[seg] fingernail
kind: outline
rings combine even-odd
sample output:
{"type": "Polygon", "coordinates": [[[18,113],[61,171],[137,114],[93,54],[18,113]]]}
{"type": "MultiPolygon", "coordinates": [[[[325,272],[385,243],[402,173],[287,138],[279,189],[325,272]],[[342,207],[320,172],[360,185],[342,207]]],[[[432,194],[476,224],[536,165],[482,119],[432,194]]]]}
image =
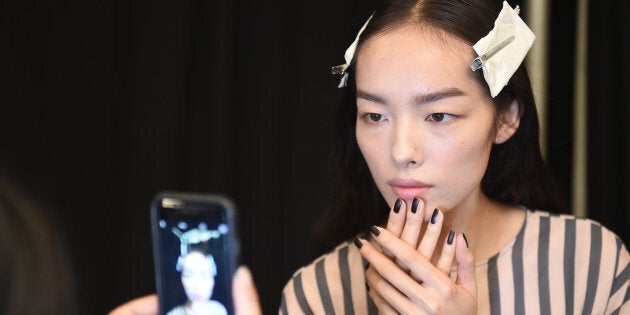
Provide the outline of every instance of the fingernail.
{"type": "Polygon", "coordinates": [[[378,237],[380,235],[380,231],[374,226],[373,226],[369,228],[370,233],[371,233],[376,237],[378,237]]]}
{"type": "Polygon", "coordinates": [[[452,244],[454,239],[455,233],[455,232],[451,230],[448,235],[447,238],[447,244],[450,245],[452,244]]]}
{"type": "Polygon", "coordinates": [[[412,207],[411,212],[415,214],[417,211],[418,205],[419,207],[419,201],[421,201],[417,198],[414,198],[412,203],[412,207]]]}
{"type": "Polygon", "coordinates": [[[468,248],[469,246],[466,236],[463,232],[462,235],[464,239],[466,247],[468,248]]]}
{"type": "Polygon", "coordinates": [[[437,222],[438,214],[439,216],[439,211],[438,209],[434,209],[433,213],[431,217],[431,221],[429,221],[433,224],[435,224],[437,222]]]}
{"type": "Polygon", "coordinates": [[[399,212],[402,205],[402,201],[401,199],[397,199],[395,203],[394,210],[395,213],[398,213],[399,212]]]}
{"type": "Polygon", "coordinates": [[[363,243],[358,238],[354,240],[354,242],[355,246],[356,246],[360,249],[363,245],[363,243]]]}
{"type": "Polygon", "coordinates": [[[234,277],[235,281],[246,284],[250,283],[253,281],[251,271],[246,266],[242,265],[240,266],[239,266],[235,273],[234,277]]]}

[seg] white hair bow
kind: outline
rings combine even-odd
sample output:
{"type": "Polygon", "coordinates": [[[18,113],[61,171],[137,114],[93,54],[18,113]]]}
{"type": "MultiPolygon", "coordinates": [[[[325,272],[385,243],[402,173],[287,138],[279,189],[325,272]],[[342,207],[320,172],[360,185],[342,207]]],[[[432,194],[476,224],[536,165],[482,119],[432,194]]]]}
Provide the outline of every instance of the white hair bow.
{"type": "Polygon", "coordinates": [[[506,1],[503,1],[503,7],[494,23],[494,28],[484,37],[479,40],[473,47],[478,56],[470,65],[472,72],[483,68],[483,75],[490,89],[491,95],[493,98],[497,96],[523,61],[528,51],[531,47],[535,39],[535,35],[533,33],[518,15],[519,11],[519,7],[512,9],[506,1]]]}
{"type": "Polygon", "coordinates": [[[358,33],[353,43],[349,46],[345,52],[344,57],[346,63],[344,64],[332,67],[332,74],[338,74],[343,75],[337,88],[341,88],[347,86],[348,74],[347,69],[351,63],[354,56],[359,38],[362,33],[365,29],[371,19],[372,19],[373,13],[364,24],[358,33]]]}

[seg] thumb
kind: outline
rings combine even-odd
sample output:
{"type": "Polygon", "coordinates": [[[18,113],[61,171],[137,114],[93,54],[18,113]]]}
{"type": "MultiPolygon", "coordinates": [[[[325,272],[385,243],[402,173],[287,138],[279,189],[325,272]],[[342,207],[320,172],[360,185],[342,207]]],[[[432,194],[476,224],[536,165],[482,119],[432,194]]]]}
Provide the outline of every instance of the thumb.
{"type": "Polygon", "coordinates": [[[156,294],[150,295],[135,299],[124,304],[118,307],[114,310],[109,313],[109,315],[158,315],[158,300],[156,294]]]}
{"type": "Polygon", "coordinates": [[[463,233],[457,236],[455,257],[457,262],[457,278],[456,283],[472,294],[477,299],[477,289],[475,269],[475,262],[474,257],[468,246],[467,241],[463,233]]]}
{"type": "Polygon", "coordinates": [[[262,312],[257,291],[250,270],[245,266],[240,266],[235,273],[233,278],[232,293],[236,315],[262,315],[262,312]]]}

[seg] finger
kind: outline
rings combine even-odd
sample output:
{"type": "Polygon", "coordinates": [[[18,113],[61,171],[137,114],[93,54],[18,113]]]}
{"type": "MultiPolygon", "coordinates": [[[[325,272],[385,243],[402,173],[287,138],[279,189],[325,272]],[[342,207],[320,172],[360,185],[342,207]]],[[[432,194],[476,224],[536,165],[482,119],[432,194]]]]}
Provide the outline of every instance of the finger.
{"type": "Polygon", "coordinates": [[[454,231],[450,231],[444,243],[440,257],[436,266],[438,269],[442,271],[445,275],[449,276],[455,253],[456,246],[455,242],[457,241],[456,237],[456,233],[454,231]]]}
{"type": "Polygon", "coordinates": [[[457,278],[456,283],[460,285],[470,293],[471,293],[476,301],[477,293],[477,288],[475,272],[475,262],[474,257],[468,246],[468,241],[463,233],[457,237],[457,243],[455,247],[455,258],[458,264],[457,271],[457,278]]]}
{"type": "Polygon", "coordinates": [[[232,294],[235,310],[235,314],[240,315],[261,315],[262,312],[257,291],[251,273],[248,268],[244,266],[240,266],[234,274],[232,290],[232,294]]]}
{"type": "Polygon", "coordinates": [[[405,222],[400,238],[414,248],[416,248],[423,221],[423,217],[424,202],[418,198],[414,198],[411,206],[406,213],[406,217],[405,222]]]}
{"type": "Polygon", "coordinates": [[[407,208],[405,201],[401,199],[397,199],[391,211],[390,212],[386,228],[393,234],[399,237],[402,231],[405,221],[406,208],[407,208]]]}
{"type": "Polygon", "coordinates": [[[369,289],[368,294],[378,311],[379,315],[388,314],[397,314],[397,313],[394,308],[381,297],[376,290],[369,289]]]}
{"type": "Polygon", "coordinates": [[[410,314],[411,306],[410,301],[399,291],[387,281],[374,269],[371,268],[366,271],[366,279],[370,287],[369,295],[373,300],[380,314],[397,314],[401,313],[406,314],[410,314]]]}
{"type": "MultiPolygon", "coordinates": [[[[437,295],[418,283],[418,279],[408,274],[386,256],[376,249],[373,245],[366,241],[360,239],[356,239],[355,244],[358,248],[362,256],[369,261],[370,267],[366,272],[366,277],[370,284],[370,288],[377,291],[387,302],[399,312],[406,313],[409,308],[412,301],[427,307],[426,301],[434,300],[437,295]]],[[[387,241],[398,243],[402,247],[390,247],[400,250],[405,250],[404,255],[397,251],[393,251],[400,257],[407,255],[413,258],[405,259],[408,264],[411,260],[416,260],[415,264],[425,266],[421,268],[432,268],[432,272],[445,277],[444,275],[436,271],[434,267],[412,247],[392,235],[386,229],[378,228],[380,235],[376,238],[379,239],[386,235],[387,241]]],[[[422,267],[414,266],[417,269],[422,267]]]]}
{"type": "Polygon", "coordinates": [[[443,217],[443,213],[437,209],[434,209],[422,239],[418,247],[418,251],[423,255],[429,259],[432,257],[442,229],[443,217]]]}
{"type": "Polygon", "coordinates": [[[109,315],[158,315],[158,301],[157,296],[154,294],[132,300],[118,307],[109,313],[109,315]]]}
{"type": "MultiPolygon", "coordinates": [[[[405,221],[406,214],[406,210],[407,206],[405,201],[401,199],[397,199],[392,208],[389,215],[387,225],[387,229],[393,234],[399,237],[402,231],[405,221]]],[[[393,257],[393,254],[387,250],[383,250],[384,253],[391,258],[393,257]]]]}
{"type": "MultiPolygon", "coordinates": [[[[407,243],[397,238],[385,229],[377,227],[372,227],[371,231],[373,238],[382,248],[394,253],[396,260],[400,265],[407,266],[413,279],[417,281],[421,281],[425,284],[434,285],[438,283],[443,283],[450,280],[445,274],[436,269],[430,261],[407,243]]],[[[391,278],[381,273],[379,268],[379,273],[389,281],[395,281],[396,278],[391,278]]],[[[401,268],[396,268],[399,273],[405,273],[401,268]]],[[[412,289],[412,286],[408,286],[408,289],[412,289]]],[[[368,255],[363,256],[367,258],[368,255]]]]}

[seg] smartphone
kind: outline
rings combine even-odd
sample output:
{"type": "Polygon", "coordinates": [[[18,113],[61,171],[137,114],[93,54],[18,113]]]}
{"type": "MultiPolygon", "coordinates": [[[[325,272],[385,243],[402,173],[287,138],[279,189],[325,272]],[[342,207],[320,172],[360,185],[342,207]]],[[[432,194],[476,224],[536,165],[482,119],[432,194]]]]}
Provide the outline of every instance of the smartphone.
{"type": "Polygon", "coordinates": [[[239,257],[239,245],[236,228],[236,208],[229,198],[218,195],[172,192],[164,192],[157,195],[152,202],[151,209],[152,235],[154,254],[156,283],[159,300],[160,314],[172,315],[177,314],[234,314],[231,292],[232,277],[236,269],[239,257]]]}

